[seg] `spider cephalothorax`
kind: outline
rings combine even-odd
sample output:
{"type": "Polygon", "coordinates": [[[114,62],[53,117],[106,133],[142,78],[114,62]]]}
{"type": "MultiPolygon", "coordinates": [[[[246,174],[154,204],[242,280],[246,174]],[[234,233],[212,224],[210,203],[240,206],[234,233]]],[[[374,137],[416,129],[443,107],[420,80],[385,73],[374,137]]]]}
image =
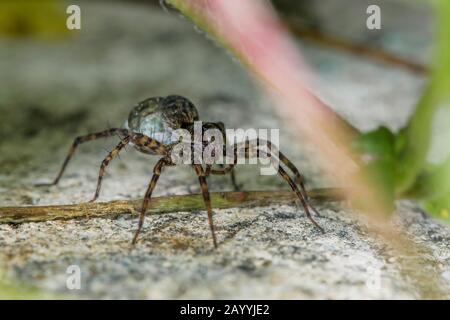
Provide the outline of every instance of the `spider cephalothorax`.
{"type": "MultiPolygon", "coordinates": [[[[114,128],[99,132],[77,137],[74,141],[58,175],[50,185],[58,183],[77,146],[82,143],[106,137],[119,136],[121,140],[117,146],[106,156],[100,167],[96,191],[91,203],[98,198],[105,170],[110,161],[128,144],[132,144],[143,153],[162,156],[153,169],[153,176],[146,192],[139,218],[139,224],[133,239],[132,244],[136,242],[144,221],[146,211],[153,191],[159,178],[163,167],[176,165],[172,158],[173,146],[179,142],[172,134],[179,129],[183,129],[193,134],[195,123],[199,118],[198,113],[194,105],[186,98],[175,95],[170,95],[166,97],[152,97],[141,102],[132,109],[123,128],[114,128]]],[[[210,175],[223,175],[231,172],[233,185],[237,188],[234,177],[233,170],[237,162],[237,152],[239,148],[244,149],[247,158],[253,155],[275,158],[287,167],[295,176],[293,180],[280,165],[277,169],[279,175],[286,180],[301,202],[307,216],[318,229],[323,230],[314,220],[311,216],[309,208],[315,210],[310,203],[303,182],[302,176],[292,162],[274,147],[271,142],[258,139],[256,144],[251,144],[248,140],[243,143],[234,143],[231,147],[234,159],[232,163],[213,168],[212,164],[191,163],[199,179],[204,200],[208,215],[209,225],[211,230],[214,246],[217,247],[217,243],[214,229],[211,204],[206,177],[210,175]],[[261,143],[265,146],[267,151],[260,150],[261,143]]],[[[204,122],[202,126],[202,131],[209,129],[218,129],[223,136],[224,145],[226,144],[224,124],[220,122],[204,122]]],[[[190,144],[194,149],[194,143],[190,144]]]]}

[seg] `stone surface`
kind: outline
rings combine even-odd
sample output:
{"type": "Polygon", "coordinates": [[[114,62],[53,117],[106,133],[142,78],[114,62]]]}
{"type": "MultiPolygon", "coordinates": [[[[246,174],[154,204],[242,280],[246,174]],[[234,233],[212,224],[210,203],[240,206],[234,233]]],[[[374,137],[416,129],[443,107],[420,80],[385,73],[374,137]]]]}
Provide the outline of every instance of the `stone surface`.
{"type": "MultiPolygon", "coordinates": [[[[47,291],[87,298],[423,298],[435,297],[450,298],[450,232],[448,228],[425,215],[414,202],[399,202],[394,220],[398,230],[405,230],[412,240],[426,249],[426,254],[416,259],[423,267],[405,271],[404,257],[393,255],[388,245],[369,232],[366,223],[356,221],[354,214],[339,203],[316,203],[321,215],[317,219],[327,232],[321,235],[306,219],[301,209],[293,206],[277,206],[243,209],[214,210],[220,247],[213,251],[205,212],[174,213],[147,217],[139,246],[133,249],[130,244],[137,218],[90,219],[9,225],[0,225],[0,261],[2,269],[9,278],[25,282],[47,291]],[[66,287],[66,268],[77,264],[82,270],[82,290],[69,292],[66,287]],[[439,288],[430,287],[435,283],[418,283],[429,271],[436,273],[439,288]]],[[[73,138],[78,135],[122,124],[131,106],[146,97],[174,93],[189,97],[198,107],[204,120],[222,120],[229,127],[281,128],[280,147],[305,174],[309,187],[328,185],[310,156],[308,142],[298,140],[275,115],[271,102],[263,97],[239,64],[185,20],[155,7],[125,2],[95,3],[82,2],[84,19],[82,31],[60,42],[38,42],[31,40],[0,40],[0,111],[2,115],[0,134],[0,202],[1,206],[76,203],[92,198],[100,162],[117,141],[107,140],[81,146],[58,187],[34,188],[32,183],[51,180],[57,172],[73,138]]],[[[424,83],[424,79],[412,73],[301,42],[301,48],[317,76],[317,94],[361,129],[370,129],[382,123],[396,130],[406,121],[424,83]]],[[[129,148],[108,169],[99,201],[142,197],[150,178],[156,159],[129,148]]],[[[199,192],[198,180],[190,167],[165,169],[156,189],[156,195],[199,192]]],[[[287,188],[283,181],[275,177],[262,177],[255,166],[242,166],[237,169],[237,179],[245,190],[287,188]]],[[[212,190],[231,190],[229,177],[214,177],[208,181],[212,190]]],[[[415,34],[412,29],[394,29],[397,37],[409,39],[415,34]]],[[[426,26],[425,19],[411,22],[413,26],[426,26]]],[[[393,33],[387,32],[378,38],[380,44],[393,33]]],[[[423,36],[419,45],[430,45],[423,36]]],[[[417,60],[426,59],[418,53],[417,60]]]]}
{"type": "MultiPolygon", "coordinates": [[[[61,222],[31,223],[16,226],[0,225],[3,263],[11,276],[66,295],[66,269],[71,265],[80,266],[82,276],[81,290],[70,292],[81,297],[104,298],[146,298],[155,299],[178,298],[255,298],[286,299],[309,298],[353,299],[364,298],[422,298],[422,293],[403,275],[403,270],[398,268],[398,257],[391,256],[386,245],[369,234],[366,227],[335,205],[319,205],[321,216],[317,220],[327,230],[326,234],[320,234],[293,206],[275,206],[262,208],[217,210],[215,219],[218,230],[219,249],[213,250],[205,213],[179,213],[147,217],[140,243],[134,250],[129,243],[136,224],[136,219],[120,218],[116,220],[96,219],[61,222]],[[380,275],[379,288],[376,276],[377,269],[380,275]]],[[[450,280],[444,276],[450,272],[448,245],[450,234],[447,228],[425,217],[407,202],[399,205],[398,220],[418,243],[426,244],[432,256],[427,258],[440,264],[438,268],[442,275],[443,287],[449,290],[450,280]]],[[[427,270],[415,270],[416,275],[427,270]]]]}

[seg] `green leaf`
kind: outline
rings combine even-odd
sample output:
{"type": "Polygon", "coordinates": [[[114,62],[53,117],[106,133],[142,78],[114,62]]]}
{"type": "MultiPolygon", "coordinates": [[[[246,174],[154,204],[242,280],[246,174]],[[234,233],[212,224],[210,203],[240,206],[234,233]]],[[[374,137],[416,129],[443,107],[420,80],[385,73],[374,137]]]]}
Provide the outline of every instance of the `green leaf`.
{"type": "Polygon", "coordinates": [[[395,136],[388,128],[384,127],[380,127],[375,130],[365,133],[356,138],[353,142],[353,149],[360,153],[360,154],[373,156],[374,157],[393,157],[394,153],[394,148],[395,136]]]}
{"type": "Polygon", "coordinates": [[[437,39],[435,54],[432,62],[430,80],[417,106],[415,111],[406,127],[402,130],[401,135],[403,140],[400,147],[397,150],[397,156],[399,165],[396,176],[396,188],[398,194],[404,194],[408,193],[410,189],[415,188],[414,184],[423,171],[427,166],[427,156],[433,140],[432,132],[434,119],[440,107],[448,101],[450,96],[450,1],[446,0],[438,0],[434,2],[435,4],[435,12],[437,19],[436,39],[437,39]]]}
{"type": "Polygon", "coordinates": [[[352,145],[353,149],[360,154],[364,164],[361,170],[368,182],[378,190],[379,200],[383,202],[384,206],[392,212],[394,208],[395,194],[395,174],[396,170],[395,151],[395,136],[390,130],[385,127],[379,127],[378,129],[362,134],[354,140],[352,145]]]}
{"type": "Polygon", "coordinates": [[[394,179],[396,165],[394,159],[390,158],[382,158],[368,163],[364,169],[369,180],[372,185],[378,189],[379,200],[383,202],[384,206],[392,213],[395,208],[395,177],[394,179]]]}
{"type": "Polygon", "coordinates": [[[424,208],[435,217],[439,219],[443,220],[447,223],[450,224],[450,193],[445,196],[424,202],[424,208]]]}

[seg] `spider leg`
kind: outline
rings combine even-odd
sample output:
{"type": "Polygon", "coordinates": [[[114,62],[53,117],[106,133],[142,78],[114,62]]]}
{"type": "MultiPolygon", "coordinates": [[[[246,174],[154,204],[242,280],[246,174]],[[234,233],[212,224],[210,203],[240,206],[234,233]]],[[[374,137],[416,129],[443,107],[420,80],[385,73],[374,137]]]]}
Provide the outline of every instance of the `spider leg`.
{"type": "MultiPolygon", "coordinates": [[[[237,182],[236,180],[235,171],[233,170],[232,169],[230,173],[231,179],[231,180],[233,187],[235,191],[240,191],[241,187],[237,182]]],[[[233,166],[234,168],[234,165],[233,166]]]]}
{"type": "Polygon", "coordinates": [[[104,174],[105,170],[109,163],[114,157],[118,155],[121,150],[128,144],[131,138],[132,137],[128,136],[124,138],[123,137],[119,143],[105,158],[102,162],[101,166],[100,167],[97,185],[96,191],[94,196],[92,200],[88,201],[90,202],[94,202],[98,197],[100,192],[102,181],[104,174]]]}
{"type": "Polygon", "coordinates": [[[280,161],[288,167],[295,176],[295,182],[299,184],[300,186],[300,191],[302,192],[303,196],[306,200],[308,205],[313,211],[315,214],[320,215],[317,210],[311,203],[304,184],[304,178],[294,164],[280,151],[269,141],[267,140],[260,140],[259,139],[258,144],[262,142],[267,144],[268,148],[271,152],[272,155],[277,156],[280,161]]]}
{"type": "MultiPolygon", "coordinates": [[[[288,167],[295,177],[295,182],[300,185],[300,191],[307,204],[312,210],[315,214],[320,215],[318,211],[311,203],[304,184],[304,180],[298,169],[296,167],[281,151],[268,140],[263,140],[258,138],[256,141],[256,148],[257,157],[260,157],[260,152],[268,156],[268,154],[258,149],[262,144],[266,144],[271,156],[275,157],[288,167]]],[[[245,153],[247,158],[250,152],[249,148],[250,146],[249,141],[245,141],[245,153]]],[[[240,143],[234,145],[235,150],[244,143],[240,143]]],[[[255,147],[254,143],[252,146],[255,147]]]]}
{"type": "Polygon", "coordinates": [[[237,184],[236,180],[235,173],[233,170],[235,166],[235,164],[231,164],[226,166],[222,164],[220,169],[213,169],[212,170],[211,165],[207,165],[206,168],[205,175],[206,177],[210,175],[210,174],[215,175],[225,175],[229,173],[230,173],[231,179],[232,184],[235,191],[239,191],[241,187],[237,184]]]}
{"type": "Polygon", "coordinates": [[[133,246],[137,241],[138,237],[143,225],[145,217],[145,213],[149,203],[153,191],[160,176],[162,167],[167,164],[167,160],[165,158],[161,158],[154,167],[153,171],[153,175],[151,181],[145,194],[141,210],[139,217],[138,227],[133,238],[132,242],[133,246]]]}
{"type": "Polygon", "coordinates": [[[116,134],[120,134],[126,136],[130,134],[130,133],[127,129],[115,128],[103,131],[82,136],[77,137],[74,141],[64,162],[57,176],[54,181],[50,183],[38,184],[38,186],[49,186],[58,184],[58,183],[64,172],[70,160],[79,144],[90,141],[93,141],[102,138],[110,137],[116,134]]]}
{"type": "Polygon", "coordinates": [[[131,138],[131,142],[140,147],[151,150],[152,151],[156,154],[159,155],[164,155],[164,156],[168,154],[168,150],[165,145],[164,145],[156,140],[149,137],[143,134],[139,133],[132,133],[131,138]]]}
{"type": "Polygon", "coordinates": [[[205,173],[201,165],[196,165],[194,164],[193,166],[199,179],[200,187],[201,185],[202,193],[203,197],[207,211],[209,224],[212,235],[214,247],[217,248],[217,243],[214,226],[213,221],[213,216],[210,197],[208,187],[205,176],[205,173]]]}
{"type": "MultiPolygon", "coordinates": [[[[207,177],[209,174],[216,175],[225,175],[229,173],[230,173],[231,179],[232,184],[235,191],[240,191],[241,187],[238,183],[237,183],[234,169],[236,165],[237,161],[237,149],[240,144],[241,143],[237,143],[233,145],[234,153],[234,162],[233,164],[223,165],[225,164],[220,164],[221,169],[208,169],[207,167],[207,177]]],[[[249,146],[247,145],[248,141],[246,141],[246,145],[245,152],[247,158],[248,156],[249,146]]]]}
{"type": "Polygon", "coordinates": [[[208,177],[211,173],[212,169],[212,165],[206,165],[205,168],[205,177],[208,177]]]}
{"type": "Polygon", "coordinates": [[[315,214],[320,215],[317,210],[310,202],[310,200],[304,184],[304,180],[301,174],[292,162],[280,152],[278,150],[279,158],[291,171],[295,176],[295,181],[300,185],[300,189],[303,195],[307,202],[308,206],[312,209],[315,214]]]}
{"type": "MultiPolygon", "coordinates": [[[[278,174],[286,181],[287,181],[293,191],[294,191],[301,202],[307,216],[315,226],[323,232],[324,232],[324,229],[318,225],[318,223],[313,219],[311,215],[308,206],[317,214],[318,214],[317,210],[310,204],[308,196],[302,179],[300,173],[290,160],[274,147],[270,141],[267,141],[258,139],[256,146],[256,155],[258,158],[262,154],[266,156],[272,156],[279,159],[284,164],[294,173],[301,188],[300,191],[292,179],[281,166],[278,166],[278,174]],[[270,155],[264,151],[259,150],[260,142],[266,143],[270,152],[270,155]],[[274,148],[278,152],[274,153],[274,148]]],[[[250,141],[246,140],[245,142],[245,156],[247,159],[250,155],[250,153],[255,151],[255,148],[250,148],[250,141]]],[[[234,145],[234,161],[236,164],[237,148],[243,144],[241,143],[234,145]]]]}
{"type": "Polygon", "coordinates": [[[279,166],[278,171],[278,173],[283,179],[287,181],[293,191],[294,191],[301,202],[304,208],[306,215],[311,222],[323,233],[324,233],[324,229],[313,219],[309,211],[307,201],[297,187],[297,186],[291,178],[281,166],[279,166]]]}
{"type": "Polygon", "coordinates": [[[230,164],[230,165],[222,167],[221,169],[212,169],[210,170],[211,174],[216,175],[225,175],[231,172],[232,173],[235,166],[234,164],[230,164]]]}

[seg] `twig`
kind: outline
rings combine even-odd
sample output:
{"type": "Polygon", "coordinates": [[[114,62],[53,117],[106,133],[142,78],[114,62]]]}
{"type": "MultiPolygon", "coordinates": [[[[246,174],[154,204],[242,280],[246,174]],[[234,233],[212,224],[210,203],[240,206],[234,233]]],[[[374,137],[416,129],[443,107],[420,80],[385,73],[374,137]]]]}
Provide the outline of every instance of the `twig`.
{"type": "Polygon", "coordinates": [[[393,66],[401,67],[418,74],[425,74],[428,72],[428,68],[422,64],[411,61],[382,49],[371,47],[361,44],[353,43],[341,38],[330,35],[314,29],[301,27],[292,23],[288,22],[287,26],[291,31],[294,34],[299,37],[319,44],[355,54],[381,63],[395,65],[393,66]]]}
{"type": "MultiPolygon", "coordinates": [[[[125,214],[132,214],[137,213],[142,204],[142,200],[122,200],[100,203],[85,203],[69,205],[35,206],[11,207],[0,207],[0,223],[11,223],[38,222],[56,220],[63,220],[95,217],[108,218],[113,218],[125,214]]],[[[292,203],[296,200],[296,195],[288,191],[255,191],[253,192],[235,192],[211,193],[211,198],[214,208],[250,207],[277,204],[292,203]]],[[[148,213],[159,214],[174,212],[200,210],[204,209],[203,197],[197,193],[192,195],[183,195],[159,197],[152,198],[149,206],[148,213]]],[[[343,198],[343,191],[340,189],[328,188],[326,189],[317,189],[307,192],[311,199],[316,199],[339,200],[343,198]]]]}

